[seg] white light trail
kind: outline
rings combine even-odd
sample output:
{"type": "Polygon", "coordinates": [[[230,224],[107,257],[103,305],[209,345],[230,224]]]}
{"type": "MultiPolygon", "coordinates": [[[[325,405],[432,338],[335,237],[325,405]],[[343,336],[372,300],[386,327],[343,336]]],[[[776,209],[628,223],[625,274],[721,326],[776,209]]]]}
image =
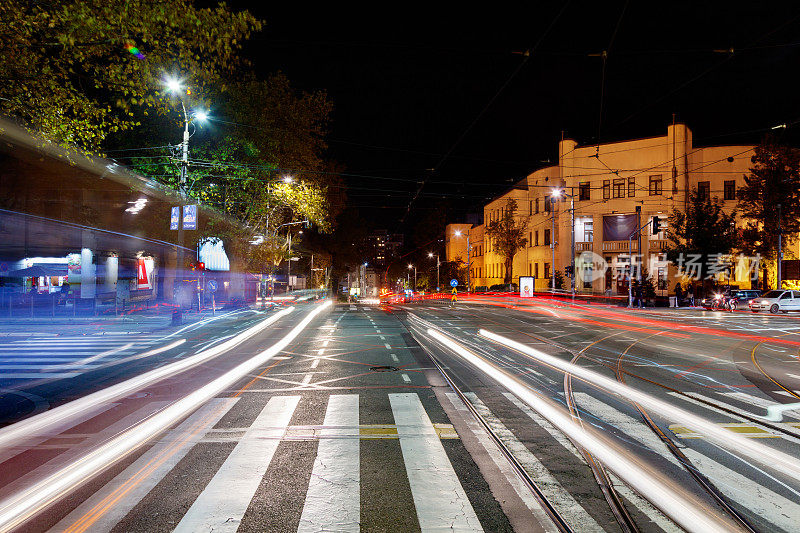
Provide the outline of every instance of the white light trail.
{"type": "Polygon", "coordinates": [[[614,446],[588,431],[575,422],[572,418],[533,392],[531,388],[506,372],[473,353],[436,330],[428,328],[427,333],[441,343],[463,358],[482,372],[496,381],[545,418],[578,445],[594,456],[635,490],[687,531],[708,533],[713,532],[727,532],[740,529],[712,509],[693,499],[690,494],[675,486],[669,480],[659,478],[655,473],[628,455],[625,451],[614,446]]]}
{"type": "Polygon", "coordinates": [[[0,429],[0,448],[12,446],[33,435],[40,435],[50,427],[92,409],[99,405],[127,395],[168,377],[184,371],[219,355],[251,337],[287,314],[293,311],[293,306],[277,313],[266,320],[249,328],[226,342],[188,357],[140,375],[57,407],[11,425],[0,429]]]}
{"type": "Polygon", "coordinates": [[[234,384],[244,376],[262,366],[287,346],[323,310],[332,303],[328,300],[313,310],[285,336],[274,345],[242,363],[151,417],[122,433],[107,443],[23,491],[0,503],[0,532],[8,532],[19,526],[26,520],[63,495],[174,424],[207,401],[234,384]]]}
{"type": "Polygon", "coordinates": [[[738,455],[745,455],[754,460],[800,481],[800,461],[786,454],[735,433],[699,416],[643,392],[639,390],[590,370],[568,362],[489,331],[481,329],[478,334],[498,343],[514,349],[539,361],[580,378],[597,387],[620,396],[624,400],[634,402],[663,416],[675,420],[712,440],[719,445],[738,455]]]}

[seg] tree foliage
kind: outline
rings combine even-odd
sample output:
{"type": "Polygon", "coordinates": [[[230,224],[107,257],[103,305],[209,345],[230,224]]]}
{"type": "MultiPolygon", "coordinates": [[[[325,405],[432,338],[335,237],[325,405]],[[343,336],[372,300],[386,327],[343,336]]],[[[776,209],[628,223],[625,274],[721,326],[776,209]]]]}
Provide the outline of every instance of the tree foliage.
{"type": "Polygon", "coordinates": [[[237,54],[242,42],[261,27],[261,22],[245,11],[235,13],[222,3],[214,8],[195,9],[190,0],[80,0],[30,2],[22,0],[6,0],[0,4],[0,80],[0,112],[15,117],[31,128],[58,142],[77,145],[87,150],[98,151],[109,133],[127,130],[140,124],[136,114],[164,114],[176,104],[163,93],[161,81],[167,74],[185,78],[196,94],[204,94],[212,84],[219,91],[240,63],[237,54]]]}
{"type": "Polygon", "coordinates": [[[738,191],[738,208],[748,221],[742,233],[742,250],[751,254],[758,254],[767,259],[774,259],[777,255],[777,237],[780,229],[785,234],[795,234],[800,231],[800,151],[780,144],[774,137],[767,137],[760,145],[756,146],[749,175],[745,175],[745,186],[738,191]],[[780,203],[780,218],[778,211],[780,203]]]}
{"type": "Polygon", "coordinates": [[[689,209],[686,213],[675,208],[669,218],[669,228],[667,232],[668,241],[667,256],[670,261],[679,263],[693,258],[703,266],[708,265],[710,257],[720,254],[730,254],[738,248],[737,230],[735,225],[736,217],[736,211],[729,214],[724,212],[722,202],[716,198],[704,198],[694,188],[690,193],[689,209]]]}
{"type": "Polygon", "coordinates": [[[505,269],[504,283],[510,283],[513,276],[513,259],[517,252],[526,245],[528,239],[524,238],[526,225],[524,218],[516,219],[517,204],[515,199],[509,198],[500,218],[489,223],[485,229],[485,233],[492,240],[495,251],[504,259],[505,269]]]}

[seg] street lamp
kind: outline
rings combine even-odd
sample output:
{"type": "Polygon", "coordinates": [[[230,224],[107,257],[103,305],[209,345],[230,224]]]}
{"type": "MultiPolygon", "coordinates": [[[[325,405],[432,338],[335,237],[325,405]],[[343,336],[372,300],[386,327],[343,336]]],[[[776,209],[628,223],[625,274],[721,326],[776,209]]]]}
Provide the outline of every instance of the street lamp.
{"type": "MultiPolygon", "coordinates": [[[[408,266],[409,272],[413,267],[414,273],[414,282],[413,289],[416,293],[417,279],[417,271],[415,266],[411,264],[409,264],[408,266]]],[[[410,276],[410,271],[409,274],[410,276]]]]}
{"type": "MultiPolygon", "coordinates": [[[[469,237],[469,233],[466,234],[467,250],[468,255],[467,260],[467,292],[469,292],[471,285],[471,256],[470,258],[471,250],[470,241],[469,237]]],[[[457,237],[463,236],[460,230],[456,230],[453,234],[457,237]]]]}
{"type": "Polygon", "coordinates": [[[428,256],[429,258],[433,258],[435,254],[435,256],[437,261],[436,263],[437,269],[437,292],[439,292],[440,288],[440,264],[439,255],[438,253],[434,254],[433,252],[429,252],[428,256]]]}
{"type": "MultiPolygon", "coordinates": [[[[574,297],[575,289],[575,219],[574,198],[574,194],[567,194],[563,188],[552,189],[552,198],[559,198],[562,196],[570,197],[571,227],[571,258],[570,262],[571,268],[571,291],[574,297]]],[[[554,242],[555,231],[554,227],[555,223],[555,211],[553,214],[553,234],[551,238],[553,249],[553,289],[555,289],[555,279],[554,275],[555,271],[555,240],[554,242]]]]}
{"type": "Polygon", "coordinates": [[[289,175],[286,175],[282,177],[282,181],[287,184],[293,183],[294,179],[293,177],[289,175]]]}
{"type": "MultiPolygon", "coordinates": [[[[186,193],[185,189],[186,185],[188,169],[188,163],[189,125],[195,119],[199,121],[206,121],[208,118],[208,112],[201,110],[195,111],[190,115],[187,111],[183,99],[183,87],[180,81],[174,78],[168,78],[163,81],[169,92],[179,97],[184,118],[184,126],[182,146],[181,167],[178,190],[179,194],[178,219],[178,244],[176,254],[176,271],[182,269],[184,260],[184,247],[183,206],[186,193]]],[[[180,301],[176,307],[178,315],[173,317],[173,321],[180,322],[182,311],[180,301]]]]}

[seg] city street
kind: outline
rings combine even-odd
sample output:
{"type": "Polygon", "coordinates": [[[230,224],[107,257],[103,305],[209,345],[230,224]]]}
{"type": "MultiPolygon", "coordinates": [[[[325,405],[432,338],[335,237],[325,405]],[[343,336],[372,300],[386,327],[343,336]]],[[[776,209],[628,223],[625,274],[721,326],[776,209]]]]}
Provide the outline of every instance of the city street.
{"type": "Polygon", "coordinates": [[[698,510],[723,530],[792,531],[800,515],[800,483],[790,464],[797,461],[800,421],[796,411],[785,411],[781,420],[764,421],[767,406],[798,401],[798,319],[794,317],[663,309],[638,310],[537,299],[531,302],[475,300],[452,307],[435,299],[394,306],[302,302],[279,311],[228,318],[236,327],[210,326],[201,344],[179,347],[188,353],[158,360],[161,369],[221,346],[225,349],[196,364],[149,381],[140,372],[137,388],[50,421],[41,418],[128,382],[118,375],[104,383],[101,368],[65,380],[86,387],[50,409],[0,430],[4,473],[0,491],[0,530],[37,531],[295,531],[352,530],[620,531],[629,526],[642,531],[679,531],[686,528],[661,497],[654,498],[615,463],[603,464],[522,394],[516,394],[467,359],[470,353],[513,377],[615,449],[621,459],[655,476],[686,505],[682,512],[698,510]],[[686,412],[688,419],[590,384],[591,376],[566,377],[557,362],[576,364],[686,412]],[[762,457],[720,442],[693,425],[692,414],[756,446],[762,457]],[[488,338],[492,333],[536,350],[529,355],[488,338]],[[791,461],[787,470],[770,463],[770,455],[791,461]]]}

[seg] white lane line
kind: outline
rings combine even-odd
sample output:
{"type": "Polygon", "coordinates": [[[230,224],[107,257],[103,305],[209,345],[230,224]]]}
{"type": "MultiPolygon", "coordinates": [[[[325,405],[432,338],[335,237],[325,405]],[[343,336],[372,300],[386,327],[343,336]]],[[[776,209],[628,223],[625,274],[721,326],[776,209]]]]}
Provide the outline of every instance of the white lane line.
{"type": "Polygon", "coordinates": [[[376,333],[381,333],[381,330],[376,328],[376,333]]]}
{"type": "Polygon", "coordinates": [[[310,368],[315,369],[316,369],[319,364],[320,360],[321,359],[315,359],[312,363],[310,368]]]}
{"type": "Polygon", "coordinates": [[[82,374],[82,372],[75,371],[77,372],[63,372],[65,373],[52,372],[24,373],[26,372],[4,373],[0,374],[0,381],[7,379],[34,379],[38,378],[61,379],[72,378],[82,374]]]}
{"type": "Polygon", "coordinates": [[[400,375],[405,382],[410,383],[411,381],[411,380],[409,376],[406,374],[404,373],[400,375]]]}
{"type": "Polygon", "coordinates": [[[800,379],[800,375],[798,375],[790,373],[786,373],[785,375],[796,379],[800,379]]]}
{"type": "Polygon", "coordinates": [[[207,430],[215,425],[230,409],[239,398],[214,398],[168,434],[137,460],[53,527],[50,532],[62,532],[71,528],[84,527],[100,533],[109,532],[121,520],[166,476],[203,436],[207,430]]]}
{"type": "Polygon", "coordinates": [[[301,383],[304,385],[307,385],[311,380],[313,376],[314,375],[310,373],[306,373],[301,383]]]}
{"type": "Polygon", "coordinates": [[[437,435],[435,430],[416,393],[388,394],[398,433],[401,449],[420,526],[423,531],[483,531],[479,521],[437,435]]]}
{"type": "Polygon", "coordinates": [[[566,521],[574,526],[580,525],[580,531],[595,531],[600,532],[605,531],[559,482],[541,462],[489,409],[474,393],[467,392],[465,395],[475,408],[523,467],[532,477],[566,521]]]}
{"type": "Polygon", "coordinates": [[[521,478],[502,454],[495,443],[490,438],[483,426],[477,421],[467,407],[455,393],[450,392],[445,394],[456,410],[459,411],[465,422],[503,475],[523,502],[547,533],[556,533],[557,529],[527,486],[523,482],[521,478]]]}
{"type": "Polygon", "coordinates": [[[379,337],[381,340],[385,340],[385,336],[381,335],[379,335],[379,337]]]}
{"type": "Polygon", "coordinates": [[[384,344],[385,348],[387,349],[391,349],[391,346],[388,344],[384,344]]]}
{"type": "Polygon", "coordinates": [[[391,357],[394,362],[399,362],[399,359],[396,354],[391,354],[391,357]]]}
{"type": "Polygon", "coordinates": [[[359,395],[330,395],[323,426],[319,434],[319,444],[299,525],[298,532],[307,533],[326,531],[347,532],[358,532],[360,528],[360,439],[358,435],[359,419],[359,395]]]}
{"type": "Polygon", "coordinates": [[[234,532],[238,529],[242,518],[264,475],[297,406],[301,396],[273,396],[212,479],[178,524],[174,531],[179,532],[194,533],[199,531],[234,532]]]}
{"type": "Polygon", "coordinates": [[[327,347],[330,341],[329,340],[325,340],[322,344],[323,347],[327,347]]]}
{"type": "Polygon", "coordinates": [[[325,350],[326,349],[322,348],[317,351],[318,356],[319,355],[323,355],[325,351],[325,350]]]}
{"type": "MultiPolygon", "coordinates": [[[[683,447],[682,450],[696,468],[712,481],[719,490],[734,501],[740,502],[766,520],[790,532],[800,519],[800,504],[791,501],[765,487],[696,451],[689,447],[683,447]]],[[[655,434],[645,428],[642,423],[584,393],[575,393],[576,401],[600,418],[609,422],[630,437],[678,467],[679,463],[655,434]]],[[[745,461],[748,466],[756,467],[745,461]]]]}

